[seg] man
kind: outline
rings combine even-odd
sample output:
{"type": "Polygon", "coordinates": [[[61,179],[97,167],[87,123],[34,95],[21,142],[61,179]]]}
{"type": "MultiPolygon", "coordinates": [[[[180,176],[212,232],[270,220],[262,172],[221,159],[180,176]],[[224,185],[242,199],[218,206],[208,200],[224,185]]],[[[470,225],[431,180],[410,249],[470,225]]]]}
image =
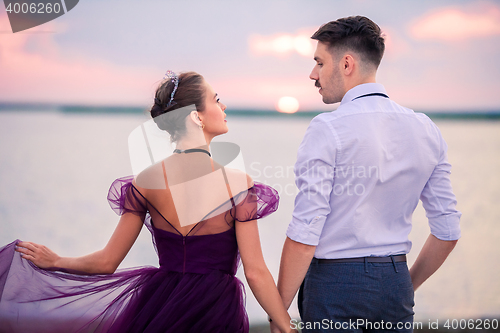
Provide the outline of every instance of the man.
{"type": "Polygon", "coordinates": [[[376,73],[384,51],[384,41],[379,27],[366,17],[356,16],[336,20],[323,25],[311,38],[318,41],[314,58],[316,64],[310,75],[326,104],[341,102],[336,112],[322,113],[312,120],[300,145],[295,166],[296,182],[299,189],[282,254],[278,285],[284,304],[288,308],[299,288],[298,302],[302,323],[291,322],[292,327],[304,328],[302,332],[363,331],[387,331],[412,332],[414,291],[440,267],[460,237],[459,221],[461,214],[455,208],[456,203],[449,177],[451,167],[447,160],[447,147],[436,125],[426,116],[400,106],[389,99],[382,85],[376,83],[376,73]],[[412,247],[407,235],[411,232],[411,217],[420,197],[429,221],[431,233],[411,269],[406,268],[406,255],[412,247]]]}

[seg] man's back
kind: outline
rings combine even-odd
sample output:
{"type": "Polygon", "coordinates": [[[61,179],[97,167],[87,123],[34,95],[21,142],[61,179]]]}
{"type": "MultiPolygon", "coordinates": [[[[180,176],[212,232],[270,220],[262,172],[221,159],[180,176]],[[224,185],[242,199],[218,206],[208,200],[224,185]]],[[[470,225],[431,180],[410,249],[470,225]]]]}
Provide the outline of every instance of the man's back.
{"type": "MultiPolygon", "coordinates": [[[[324,132],[328,144],[334,147],[333,187],[330,196],[331,211],[326,219],[316,252],[316,258],[341,258],[371,256],[384,256],[408,253],[411,247],[408,235],[411,230],[411,218],[421,196],[428,216],[459,215],[455,208],[455,199],[446,195],[446,191],[452,192],[448,175],[451,167],[446,160],[446,146],[437,127],[427,116],[402,107],[384,96],[376,95],[362,97],[366,92],[383,91],[383,87],[377,84],[365,84],[354,88],[346,95],[337,111],[320,114],[313,122],[312,127],[324,132]]],[[[440,217],[430,221],[435,235],[448,239],[460,233],[440,217]]],[[[319,148],[322,146],[312,146],[307,149],[319,148]]]]}

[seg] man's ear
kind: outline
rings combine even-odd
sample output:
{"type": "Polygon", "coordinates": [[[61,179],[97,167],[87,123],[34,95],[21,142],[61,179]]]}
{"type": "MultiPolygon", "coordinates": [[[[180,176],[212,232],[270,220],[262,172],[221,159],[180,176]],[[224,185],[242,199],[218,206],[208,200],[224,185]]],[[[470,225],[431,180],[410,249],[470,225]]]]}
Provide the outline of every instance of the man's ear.
{"type": "Polygon", "coordinates": [[[350,54],[346,54],[342,59],[341,63],[342,67],[342,72],[343,70],[344,75],[351,75],[351,74],[353,71],[356,64],[355,58],[351,55],[350,54]]]}

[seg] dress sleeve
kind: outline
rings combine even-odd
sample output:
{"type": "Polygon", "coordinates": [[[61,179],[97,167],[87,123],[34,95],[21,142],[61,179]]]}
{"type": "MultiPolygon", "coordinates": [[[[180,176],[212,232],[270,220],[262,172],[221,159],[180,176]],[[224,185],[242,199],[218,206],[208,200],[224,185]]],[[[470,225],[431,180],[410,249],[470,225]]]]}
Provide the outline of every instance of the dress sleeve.
{"type": "Polygon", "coordinates": [[[112,184],[108,193],[108,201],[113,211],[121,216],[126,213],[132,213],[139,216],[144,216],[147,211],[147,206],[145,198],[141,194],[133,185],[132,182],[134,178],[133,176],[126,176],[128,177],[117,178],[112,184]]]}
{"type": "Polygon", "coordinates": [[[269,215],[277,210],[279,203],[279,195],[277,191],[270,186],[258,182],[254,182],[254,185],[246,191],[240,193],[234,197],[235,207],[229,211],[231,215],[236,221],[243,222],[260,219],[269,215]]]}

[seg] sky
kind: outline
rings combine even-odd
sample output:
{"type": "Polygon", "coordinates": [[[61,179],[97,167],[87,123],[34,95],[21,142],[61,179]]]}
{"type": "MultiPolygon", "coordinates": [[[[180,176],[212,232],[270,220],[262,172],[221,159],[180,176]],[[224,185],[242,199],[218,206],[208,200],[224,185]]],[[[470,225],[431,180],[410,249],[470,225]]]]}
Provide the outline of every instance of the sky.
{"type": "Polygon", "coordinates": [[[322,24],[345,16],[360,15],[369,17],[380,26],[386,37],[386,52],[378,71],[377,81],[384,85],[390,97],[400,104],[421,111],[471,111],[500,110],[500,1],[452,0],[311,0],[268,1],[190,0],[182,1],[150,0],[137,1],[123,0],[84,0],[62,17],[22,32],[12,33],[4,5],[0,3],[0,102],[135,106],[146,107],[151,105],[155,89],[168,69],[175,71],[197,71],[205,77],[229,108],[275,109],[280,97],[292,97],[298,101],[300,110],[330,111],[335,105],[324,105],[309,75],[314,64],[313,55],[317,43],[309,38],[322,24]]]}

